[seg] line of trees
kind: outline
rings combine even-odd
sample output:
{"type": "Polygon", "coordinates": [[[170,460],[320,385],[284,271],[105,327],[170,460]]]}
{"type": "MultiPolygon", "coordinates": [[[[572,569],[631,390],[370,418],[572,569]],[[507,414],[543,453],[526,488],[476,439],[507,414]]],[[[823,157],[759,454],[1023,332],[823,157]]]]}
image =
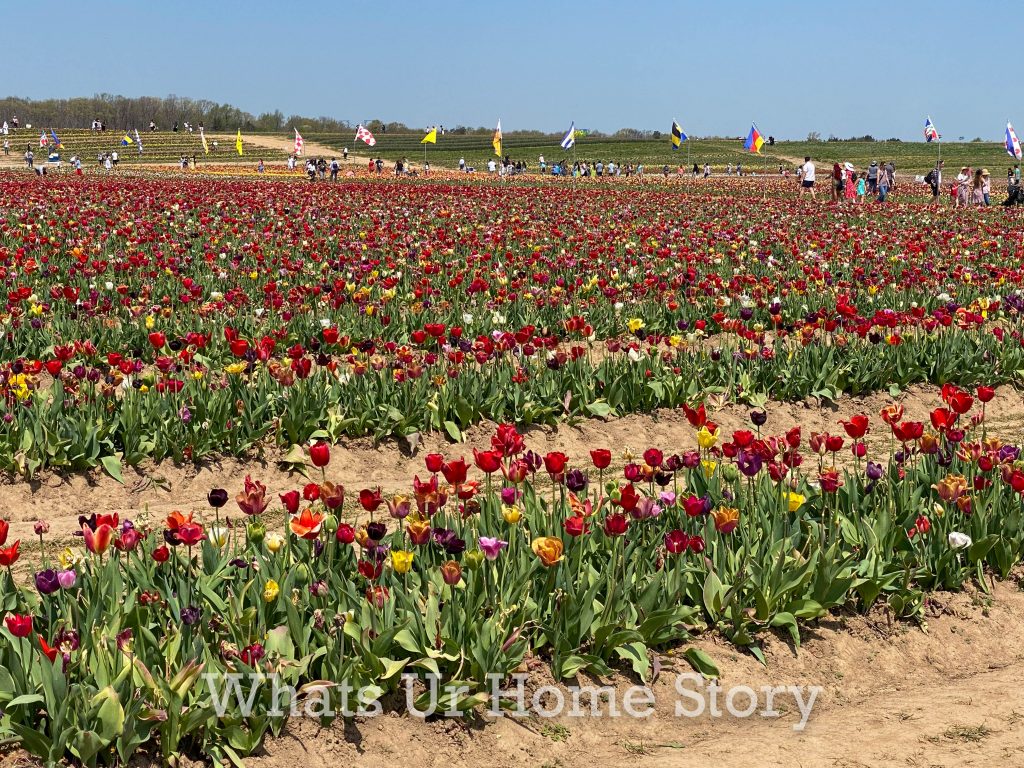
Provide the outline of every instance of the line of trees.
{"type": "Polygon", "coordinates": [[[239,128],[250,131],[281,131],[293,125],[301,130],[329,132],[354,130],[354,126],[346,121],[328,117],[285,116],[280,110],[254,115],[231,105],[173,95],[165,97],[128,97],[103,93],[88,97],[37,100],[15,97],[0,98],[0,120],[10,121],[16,114],[22,126],[29,124],[37,127],[74,128],[89,128],[94,120],[101,120],[110,130],[147,129],[151,120],[162,130],[170,130],[175,122],[203,123],[208,131],[233,131],[239,128]]]}

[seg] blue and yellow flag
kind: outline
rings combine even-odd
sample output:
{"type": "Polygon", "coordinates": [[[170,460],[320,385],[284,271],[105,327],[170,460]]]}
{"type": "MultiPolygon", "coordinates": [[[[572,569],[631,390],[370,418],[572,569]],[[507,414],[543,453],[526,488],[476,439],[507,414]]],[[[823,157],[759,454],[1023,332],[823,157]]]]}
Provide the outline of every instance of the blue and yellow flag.
{"type": "Polygon", "coordinates": [[[681,143],[686,141],[688,137],[682,130],[680,125],[675,121],[673,120],[671,134],[671,142],[673,150],[679,150],[681,143]]]}

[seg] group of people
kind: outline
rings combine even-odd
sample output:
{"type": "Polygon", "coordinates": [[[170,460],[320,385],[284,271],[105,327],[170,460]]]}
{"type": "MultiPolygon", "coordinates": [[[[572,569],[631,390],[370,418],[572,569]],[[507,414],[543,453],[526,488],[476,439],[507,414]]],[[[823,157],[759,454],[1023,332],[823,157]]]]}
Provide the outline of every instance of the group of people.
{"type": "MultiPolygon", "coordinates": [[[[863,203],[868,196],[875,197],[879,203],[884,203],[895,186],[896,178],[895,164],[891,161],[880,163],[873,160],[867,170],[858,172],[851,162],[834,162],[829,181],[829,190],[830,200],[835,203],[850,202],[863,203]]],[[[803,164],[797,167],[796,176],[800,186],[800,197],[809,196],[816,200],[816,167],[810,156],[805,156],[803,164]]]]}
{"type": "MultiPolygon", "coordinates": [[[[972,169],[968,166],[963,166],[951,184],[949,190],[955,208],[963,208],[969,206],[989,206],[991,202],[991,175],[987,168],[972,169]]],[[[1021,192],[1021,172],[1019,163],[1007,169],[1007,198],[1002,205],[1006,206],[1024,204],[1021,192]]],[[[937,205],[940,201],[941,187],[942,162],[940,161],[924,180],[932,187],[933,200],[937,205]]]]}

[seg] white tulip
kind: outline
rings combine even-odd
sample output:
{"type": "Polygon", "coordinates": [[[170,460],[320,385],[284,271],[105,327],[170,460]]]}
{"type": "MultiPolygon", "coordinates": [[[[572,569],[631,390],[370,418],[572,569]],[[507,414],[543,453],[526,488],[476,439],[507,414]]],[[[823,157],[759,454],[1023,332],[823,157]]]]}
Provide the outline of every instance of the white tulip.
{"type": "Polygon", "coordinates": [[[959,550],[967,548],[971,546],[973,542],[971,538],[966,534],[957,531],[949,532],[948,539],[949,547],[955,550],[959,550]]]}

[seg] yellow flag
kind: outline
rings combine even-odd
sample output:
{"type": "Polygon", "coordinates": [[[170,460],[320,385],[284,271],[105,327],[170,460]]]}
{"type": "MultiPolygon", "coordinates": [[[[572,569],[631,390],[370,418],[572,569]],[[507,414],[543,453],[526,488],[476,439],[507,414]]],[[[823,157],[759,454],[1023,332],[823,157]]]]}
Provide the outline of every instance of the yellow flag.
{"type": "Polygon", "coordinates": [[[243,155],[243,142],[239,128],[236,139],[236,149],[239,156],[243,155]]]}
{"type": "Polygon", "coordinates": [[[496,155],[500,157],[502,153],[502,134],[500,120],[499,118],[495,132],[492,139],[492,143],[496,155]]]}
{"type": "Polygon", "coordinates": [[[421,144],[431,143],[432,144],[436,144],[437,136],[437,129],[433,128],[430,132],[429,131],[421,141],[421,144]]]}
{"type": "Polygon", "coordinates": [[[208,143],[204,131],[200,128],[200,133],[201,139],[205,154],[209,154],[209,150],[208,143]]]}

